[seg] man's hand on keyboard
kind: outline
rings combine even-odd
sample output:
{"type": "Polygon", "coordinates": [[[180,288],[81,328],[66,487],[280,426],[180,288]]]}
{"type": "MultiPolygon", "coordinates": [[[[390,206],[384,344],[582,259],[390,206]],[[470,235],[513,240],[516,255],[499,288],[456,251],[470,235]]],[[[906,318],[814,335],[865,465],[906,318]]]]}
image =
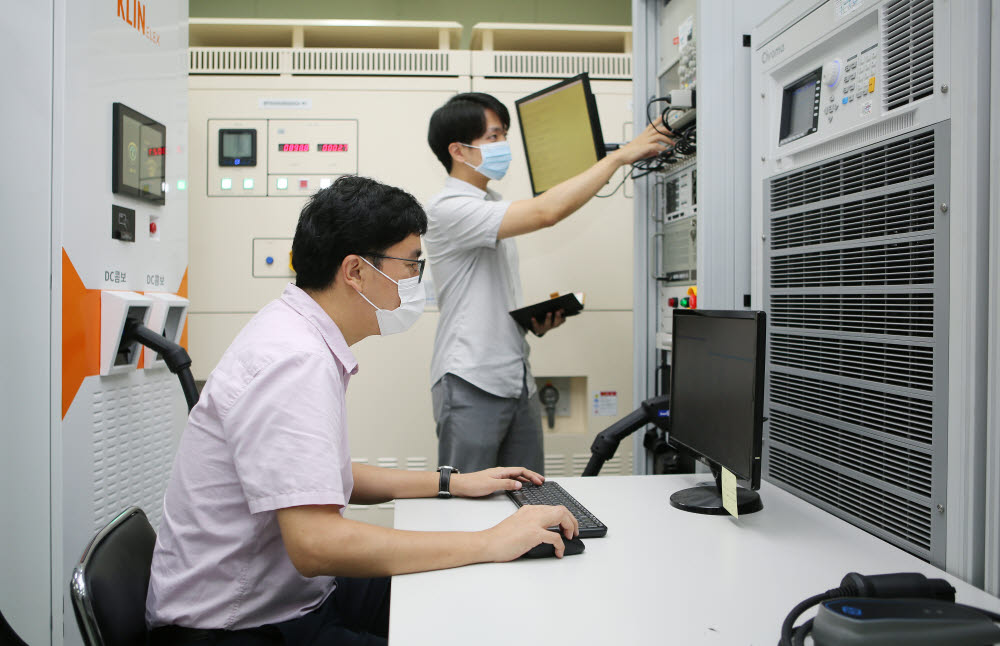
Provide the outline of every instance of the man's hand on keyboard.
{"type": "Polygon", "coordinates": [[[488,536],[488,552],[494,562],[502,562],[514,560],[542,542],[554,544],[556,556],[562,558],[565,548],[563,537],[570,538],[578,534],[578,526],[577,521],[564,506],[527,505],[520,508],[512,515],[497,525],[483,532],[488,536]],[[560,526],[561,533],[548,530],[547,527],[560,526]]]}
{"type": "Polygon", "coordinates": [[[520,488],[522,482],[532,482],[540,485],[545,479],[536,472],[520,467],[496,467],[467,474],[454,474],[451,478],[451,491],[453,495],[464,497],[480,497],[489,495],[498,491],[515,490],[520,488]]]}

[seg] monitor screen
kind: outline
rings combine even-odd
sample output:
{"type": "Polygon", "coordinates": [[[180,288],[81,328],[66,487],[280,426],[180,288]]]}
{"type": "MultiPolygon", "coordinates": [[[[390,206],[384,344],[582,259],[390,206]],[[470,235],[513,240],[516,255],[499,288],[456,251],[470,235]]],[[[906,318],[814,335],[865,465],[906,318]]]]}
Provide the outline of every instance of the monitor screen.
{"type": "Polygon", "coordinates": [[[817,131],[819,115],[819,104],[821,92],[821,69],[817,69],[788,85],[783,90],[779,137],[779,146],[799,139],[817,131]]]}
{"type": "Polygon", "coordinates": [[[671,421],[670,440],[686,447],[716,466],[724,467],[738,477],[750,481],[752,489],[759,489],[763,417],[765,318],[764,312],[693,310],[674,310],[670,413],[671,421]]]}
{"type": "Polygon", "coordinates": [[[606,155],[594,97],[591,92],[588,75],[584,73],[515,101],[533,192],[537,195],[587,169],[606,155]]]}
{"type": "Polygon", "coordinates": [[[112,193],[134,196],[158,204],[164,204],[166,141],[165,126],[120,103],[113,103],[112,180],[112,193]]]}

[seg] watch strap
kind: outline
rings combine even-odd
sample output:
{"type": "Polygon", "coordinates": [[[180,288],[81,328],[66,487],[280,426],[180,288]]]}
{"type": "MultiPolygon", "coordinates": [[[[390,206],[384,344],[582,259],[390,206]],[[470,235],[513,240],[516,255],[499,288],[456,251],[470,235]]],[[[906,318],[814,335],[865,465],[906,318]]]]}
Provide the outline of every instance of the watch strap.
{"type": "Polygon", "coordinates": [[[438,498],[451,498],[452,496],[450,489],[450,481],[452,473],[459,473],[458,469],[450,466],[442,466],[438,468],[439,476],[439,485],[438,498]]]}

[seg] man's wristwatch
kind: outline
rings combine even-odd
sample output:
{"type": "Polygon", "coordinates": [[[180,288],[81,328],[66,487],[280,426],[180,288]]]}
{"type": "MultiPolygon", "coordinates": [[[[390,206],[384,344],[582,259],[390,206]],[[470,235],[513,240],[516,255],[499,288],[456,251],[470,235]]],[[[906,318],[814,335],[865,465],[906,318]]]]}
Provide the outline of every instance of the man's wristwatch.
{"type": "Polygon", "coordinates": [[[451,475],[461,473],[458,469],[451,466],[444,465],[437,468],[438,473],[439,471],[439,490],[437,494],[439,498],[451,498],[450,483],[451,475]]]}

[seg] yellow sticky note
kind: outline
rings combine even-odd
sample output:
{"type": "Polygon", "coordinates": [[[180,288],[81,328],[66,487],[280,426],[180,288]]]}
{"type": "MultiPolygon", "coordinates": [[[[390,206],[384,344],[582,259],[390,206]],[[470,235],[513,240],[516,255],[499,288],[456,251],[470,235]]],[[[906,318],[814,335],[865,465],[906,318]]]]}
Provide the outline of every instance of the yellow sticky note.
{"type": "Polygon", "coordinates": [[[737,481],[735,475],[722,466],[721,471],[722,499],[724,508],[734,517],[739,518],[737,496],[737,481]]]}
{"type": "Polygon", "coordinates": [[[869,93],[873,93],[875,88],[875,77],[871,77],[869,80],[868,91],[869,93]]]}

